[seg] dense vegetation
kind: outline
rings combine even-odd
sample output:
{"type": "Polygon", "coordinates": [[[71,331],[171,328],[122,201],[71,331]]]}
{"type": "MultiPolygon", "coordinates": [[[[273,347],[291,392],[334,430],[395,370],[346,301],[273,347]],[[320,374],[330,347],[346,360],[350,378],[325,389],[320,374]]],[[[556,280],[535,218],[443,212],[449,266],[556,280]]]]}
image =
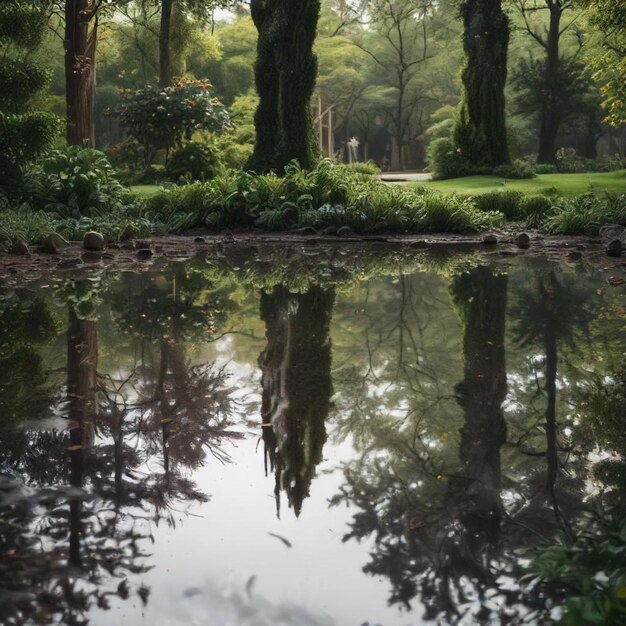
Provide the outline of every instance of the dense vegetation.
{"type": "Polygon", "coordinates": [[[8,0],[0,10],[0,126],[0,218],[4,239],[41,239],[49,229],[74,238],[89,227],[104,229],[111,240],[151,232],[178,232],[192,226],[286,228],[349,226],[354,232],[477,232],[512,219],[553,232],[593,231],[606,218],[623,224],[622,198],[560,200],[549,185],[536,187],[529,199],[500,193],[489,205],[460,186],[452,196],[384,186],[373,179],[378,169],[428,166],[438,179],[487,173],[512,181],[568,172],[617,171],[624,167],[624,112],[621,97],[624,4],[590,0],[441,0],[310,1],[298,12],[286,0],[246,5],[236,2],[114,0],[93,4],[89,2],[8,0]],[[149,201],[131,196],[123,186],[156,183],[167,189],[149,201]],[[325,155],[335,161],[376,161],[358,171],[320,161],[325,155]],[[55,32],[65,32],[63,49],[55,32]]]}

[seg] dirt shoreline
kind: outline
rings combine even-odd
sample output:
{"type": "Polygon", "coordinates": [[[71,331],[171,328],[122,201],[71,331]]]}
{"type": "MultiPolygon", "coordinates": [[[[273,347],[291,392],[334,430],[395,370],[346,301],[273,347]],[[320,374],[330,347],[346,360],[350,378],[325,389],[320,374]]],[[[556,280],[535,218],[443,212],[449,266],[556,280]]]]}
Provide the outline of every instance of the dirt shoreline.
{"type": "Polygon", "coordinates": [[[39,246],[32,246],[28,254],[20,255],[4,252],[0,253],[0,279],[12,276],[25,277],[60,271],[106,267],[115,270],[141,270],[152,265],[157,259],[178,261],[200,257],[210,257],[212,251],[218,251],[225,246],[235,246],[239,248],[281,245],[310,250],[314,247],[331,249],[339,247],[354,249],[364,246],[381,251],[452,252],[477,252],[490,256],[504,257],[527,256],[542,256],[558,261],[577,262],[584,261],[626,275],[626,257],[609,257],[600,237],[576,236],[547,236],[537,232],[525,231],[530,236],[529,247],[520,247],[516,242],[517,232],[500,230],[478,235],[352,235],[347,237],[327,236],[304,233],[235,232],[216,234],[196,233],[181,235],[158,236],[129,241],[118,245],[109,245],[103,252],[92,252],[84,249],[82,242],[72,242],[57,254],[46,253],[39,246]]]}

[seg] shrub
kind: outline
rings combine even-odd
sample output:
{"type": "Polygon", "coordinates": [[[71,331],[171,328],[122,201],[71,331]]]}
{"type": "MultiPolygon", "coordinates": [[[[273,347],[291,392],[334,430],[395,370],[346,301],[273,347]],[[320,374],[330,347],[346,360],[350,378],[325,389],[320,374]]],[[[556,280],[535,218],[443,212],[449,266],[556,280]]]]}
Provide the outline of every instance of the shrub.
{"type": "Polygon", "coordinates": [[[214,149],[209,145],[197,142],[190,142],[174,151],[167,162],[165,170],[169,178],[174,181],[204,181],[213,178],[217,172],[219,164],[217,155],[214,149]]]}
{"type": "Polygon", "coordinates": [[[129,192],[118,181],[114,170],[103,153],[92,149],[83,149],[77,146],[70,146],[65,148],[52,151],[39,163],[29,171],[25,185],[29,203],[34,209],[53,212],[64,218],[78,218],[82,216],[95,216],[119,211],[125,204],[131,204],[133,200],[129,192]]]}
{"type": "Polygon", "coordinates": [[[12,243],[19,240],[25,241],[27,243],[39,243],[48,234],[55,231],[55,225],[53,217],[48,212],[38,211],[33,212],[27,207],[24,207],[16,209],[0,211],[0,241],[12,243]]]}
{"type": "Polygon", "coordinates": [[[493,169],[493,175],[508,179],[533,179],[536,175],[535,170],[531,163],[527,161],[519,159],[514,161],[511,165],[501,165],[493,169]]]}
{"type": "Polygon", "coordinates": [[[429,169],[433,172],[435,178],[440,179],[452,178],[464,176],[474,173],[460,153],[456,150],[452,137],[441,137],[433,140],[429,145],[427,153],[427,161],[429,169]]]}
{"type": "Polygon", "coordinates": [[[524,218],[523,207],[524,194],[522,192],[509,190],[495,191],[477,195],[473,198],[477,207],[482,211],[502,212],[507,220],[518,220],[524,218]]]}
{"type": "Polygon", "coordinates": [[[59,127],[58,119],[51,114],[28,110],[37,93],[48,83],[49,72],[37,64],[28,52],[38,48],[46,28],[46,11],[35,3],[2,2],[0,9],[0,188],[14,196],[18,196],[25,165],[32,161],[51,145],[59,127]]]}
{"type": "Polygon", "coordinates": [[[453,194],[431,194],[423,197],[424,205],[419,214],[419,229],[415,232],[444,232],[467,233],[478,232],[502,225],[503,221],[503,214],[496,211],[487,211],[479,209],[471,199],[453,194]]]}
{"type": "Polygon", "coordinates": [[[321,161],[313,171],[304,170],[296,164],[290,164],[284,178],[272,174],[257,174],[222,172],[211,181],[172,188],[149,200],[148,212],[157,230],[171,228],[181,229],[202,224],[215,228],[260,226],[274,230],[281,230],[303,226],[323,227],[348,225],[358,232],[375,232],[383,230],[398,232],[474,232],[501,224],[502,213],[479,210],[471,199],[428,192],[422,188],[385,185],[376,178],[347,167],[334,165],[329,161],[321,161]]]}
{"type": "Polygon", "coordinates": [[[124,104],[118,108],[117,113],[129,134],[144,146],[150,163],[159,149],[171,150],[190,140],[195,131],[222,132],[230,127],[230,118],[224,105],[210,93],[211,85],[206,81],[180,80],[176,85],[162,89],[150,85],[138,91],[123,90],[124,104]]]}
{"type": "Polygon", "coordinates": [[[611,223],[626,226],[626,194],[612,194],[608,193],[603,196],[588,195],[562,199],[554,205],[554,213],[547,221],[545,225],[546,230],[551,234],[572,235],[584,234],[591,235],[597,235],[602,225],[611,223]]]}
{"type": "Polygon", "coordinates": [[[524,219],[528,228],[539,228],[543,226],[546,221],[553,213],[553,201],[547,197],[542,195],[528,196],[523,198],[521,209],[521,218],[524,219]]]}

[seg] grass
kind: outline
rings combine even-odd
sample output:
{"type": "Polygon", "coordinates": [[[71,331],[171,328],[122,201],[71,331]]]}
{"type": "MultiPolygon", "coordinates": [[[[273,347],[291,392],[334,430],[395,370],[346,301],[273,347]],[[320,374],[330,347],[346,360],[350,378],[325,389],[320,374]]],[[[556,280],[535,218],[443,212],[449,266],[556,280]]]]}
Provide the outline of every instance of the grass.
{"type": "Polygon", "coordinates": [[[155,196],[164,188],[160,185],[152,184],[145,184],[141,185],[130,186],[130,190],[136,197],[141,198],[149,198],[155,196]]]}
{"type": "Polygon", "coordinates": [[[437,181],[421,182],[416,185],[443,192],[452,192],[468,194],[478,194],[505,189],[531,194],[543,194],[569,196],[584,194],[590,192],[598,193],[609,192],[626,192],[626,170],[619,170],[615,172],[562,174],[564,173],[538,175],[535,179],[508,180],[494,176],[475,176],[437,181]]]}

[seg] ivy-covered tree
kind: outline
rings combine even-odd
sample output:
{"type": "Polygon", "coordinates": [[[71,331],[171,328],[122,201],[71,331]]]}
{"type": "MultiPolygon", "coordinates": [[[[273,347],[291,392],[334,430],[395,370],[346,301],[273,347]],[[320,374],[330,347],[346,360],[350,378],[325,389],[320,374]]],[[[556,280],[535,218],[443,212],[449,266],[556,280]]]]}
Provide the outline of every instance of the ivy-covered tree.
{"type": "Polygon", "coordinates": [[[461,156],[474,165],[491,167],[510,162],[506,135],[504,90],[507,76],[507,56],[510,31],[508,16],[502,11],[502,0],[464,0],[460,6],[464,27],[463,41],[466,58],[462,76],[463,92],[459,115],[454,134],[455,145],[461,156]]]}
{"type": "Polygon", "coordinates": [[[309,168],[314,164],[315,156],[310,108],[310,99],[314,89],[317,70],[317,60],[313,51],[321,0],[302,0],[296,3],[291,0],[251,0],[251,14],[259,35],[255,71],[255,82],[260,101],[255,117],[256,139],[254,151],[248,165],[250,169],[257,171],[274,171],[281,173],[289,162],[295,159],[305,168],[309,168]]]}
{"type": "Polygon", "coordinates": [[[46,25],[46,13],[34,3],[21,0],[7,0],[0,4],[0,105],[0,189],[13,193],[18,187],[24,165],[35,158],[51,144],[57,129],[57,119],[52,115],[31,110],[32,99],[45,87],[49,77],[47,71],[32,58],[39,45],[46,25]]]}

